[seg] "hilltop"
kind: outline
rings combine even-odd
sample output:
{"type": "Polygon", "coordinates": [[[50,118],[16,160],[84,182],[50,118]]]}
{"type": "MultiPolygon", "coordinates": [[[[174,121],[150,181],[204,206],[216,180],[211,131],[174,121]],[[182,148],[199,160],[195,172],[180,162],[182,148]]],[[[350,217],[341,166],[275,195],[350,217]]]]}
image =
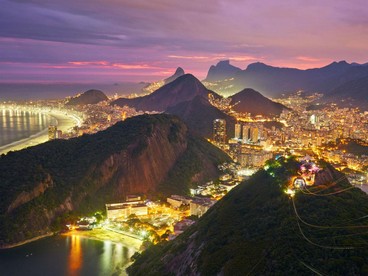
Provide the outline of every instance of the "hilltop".
{"type": "Polygon", "coordinates": [[[366,242],[368,237],[365,218],[368,211],[368,196],[357,188],[353,188],[342,174],[334,169],[328,164],[322,162],[323,171],[316,175],[319,185],[303,192],[297,191],[295,197],[290,197],[284,192],[299,165],[293,158],[268,161],[267,170],[261,169],[247,181],[237,186],[215,205],[196,223],[173,241],[151,247],[140,256],[128,270],[130,275],[274,275],[364,275],[368,273],[367,260],[368,246],[366,242]]]}
{"type": "Polygon", "coordinates": [[[230,104],[233,105],[233,110],[240,113],[251,113],[252,116],[258,115],[262,115],[268,117],[277,116],[281,114],[284,109],[288,109],[284,105],[275,102],[265,97],[259,92],[249,88],[243,90],[230,97],[231,100],[230,104]]]}
{"type": "Polygon", "coordinates": [[[103,209],[105,203],[123,200],[127,194],[144,194],[154,196],[159,193],[163,195],[180,194],[189,194],[189,187],[193,181],[201,183],[218,176],[217,164],[230,160],[228,156],[206,141],[191,134],[184,123],[177,117],[165,114],[158,115],[145,115],[134,117],[118,123],[104,131],[68,140],[55,140],[19,151],[9,153],[0,157],[0,191],[2,198],[0,205],[0,247],[42,235],[58,227],[64,217],[71,213],[87,214],[103,209]]]}
{"type": "Polygon", "coordinates": [[[81,94],[71,98],[66,104],[67,105],[79,105],[96,104],[103,101],[107,101],[109,99],[108,98],[103,92],[99,90],[91,89],[81,94]]]}
{"type": "Polygon", "coordinates": [[[169,107],[173,106],[179,103],[191,100],[197,96],[207,97],[209,93],[213,94],[216,97],[221,97],[213,92],[205,88],[203,84],[196,78],[190,74],[186,74],[179,77],[173,81],[167,84],[150,94],[146,96],[139,97],[130,99],[124,98],[120,98],[110,104],[115,105],[122,106],[127,105],[134,108],[138,110],[151,111],[165,111],[169,107]]]}

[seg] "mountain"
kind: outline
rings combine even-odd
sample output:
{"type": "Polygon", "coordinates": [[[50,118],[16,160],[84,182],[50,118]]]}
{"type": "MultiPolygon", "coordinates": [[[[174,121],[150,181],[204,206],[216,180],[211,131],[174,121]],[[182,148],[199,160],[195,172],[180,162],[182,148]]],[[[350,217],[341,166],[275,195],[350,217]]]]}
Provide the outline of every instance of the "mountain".
{"type": "Polygon", "coordinates": [[[233,77],[235,74],[241,71],[241,69],[232,65],[231,65],[229,60],[219,61],[216,65],[212,65],[209,70],[206,78],[205,81],[210,82],[214,82],[223,80],[229,78],[233,77]]]}
{"type": "Polygon", "coordinates": [[[368,257],[366,222],[365,218],[368,211],[368,196],[359,189],[351,186],[343,175],[328,164],[322,164],[324,170],[317,174],[318,185],[302,192],[298,190],[293,198],[283,192],[295,174],[299,164],[293,158],[288,160],[283,159],[268,161],[268,170],[260,170],[248,180],[236,187],[217,203],[192,226],[172,241],[150,247],[137,258],[134,264],[128,268],[129,275],[315,275],[366,275],[368,271],[367,263],[368,257]]]}
{"type": "Polygon", "coordinates": [[[164,80],[164,84],[167,84],[173,81],[179,77],[183,76],[185,74],[184,70],[180,67],[178,67],[175,72],[174,75],[173,75],[169,77],[164,80]]]}
{"type": "Polygon", "coordinates": [[[217,164],[231,160],[221,151],[203,139],[191,134],[184,123],[175,116],[165,114],[137,116],[118,123],[104,131],[67,140],[55,140],[19,151],[0,156],[0,247],[19,242],[47,233],[56,228],[70,212],[82,214],[89,214],[98,210],[104,210],[104,204],[110,202],[120,202],[129,194],[144,194],[153,196],[158,193],[165,195],[189,193],[189,185],[193,182],[202,183],[218,175],[217,164]]]}
{"type": "Polygon", "coordinates": [[[165,111],[168,107],[173,106],[181,102],[188,101],[192,99],[198,95],[202,96],[207,97],[209,93],[213,94],[216,97],[220,97],[215,93],[205,88],[203,84],[196,78],[190,74],[186,74],[169,83],[165,85],[154,92],[146,96],[135,98],[129,99],[125,98],[121,98],[114,101],[110,104],[121,106],[127,105],[136,108],[137,110],[152,111],[165,111]]]}
{"type": "Polygon", "coordinates": [[[283,93],[287,93],[302,90],[309,92],[315,92],[328,93],[339,86],[347,82],[359,79],[368,76],[368,66],[354,63],[349,64],[344,60],[339,62],[334,62],[321,68],[303,70],[292,68],[283,68],[270,66],[259,62],[251,64],[244,70],[236,72],[223,81],[215,81],[206,84],[208,88],[212,89],[223,95],[233,94],[245,87],[251,87],[265,95],[270,97],[279,96],[283,93]]]}
{"type": "Polygon", "coordinates": [[[241,113],[251,113],[253,116],[258,115],[262,115],[266,117],[271,117],[275,116],[280,115],[283,110],[288,108],[283,105],[275,102],[265,97],[261,93],[249,88],[247,88],[230,97],[231,101],[230,103],[235,111],[241,113]]]}
{"type": "Polygon", "coordinates": [[[348,107],[358,107],[364,111],[368,111],[368,76],[352,81],[349,81],[339,86],[323,97],[322,102],[332,102],[337,103],[341,106],[348,107]]]}
{"type": "Polygon", "coordinates": [[[107,101],[109,99],[108,98],[103,92],[99,90],[92,89],[85,92],[70,99],[66,104],[67,105],[79,105],[96,104],[103,101],[107,101]]]}
{"type": "Polygon", "coordinates": [[[178,67],[173,75],[163,80],[157,81],[149,84],[142,89],[143,92],[147,93],[151,93],[165,85],[173,81],[179,77],[184,75],[185,74],[184,70],[180,67],[178,67]]]}
{"type": "Polygon", "coordinates": [[[234,118],[228,115],[215,107],[209,103],[208,98],[199,95],[189,101],[178,103],[177,105],[169,107],[166,111],[166,113],[177,115],[179,117],[186,123],[188,127],[198,134],[203,137],[212,139],[213,135],[213,121],[216,119],[225,119],[227,124],[226,126],[227,132],[228,137],[234,137],[234,127],[236,122],[234,118]]]}

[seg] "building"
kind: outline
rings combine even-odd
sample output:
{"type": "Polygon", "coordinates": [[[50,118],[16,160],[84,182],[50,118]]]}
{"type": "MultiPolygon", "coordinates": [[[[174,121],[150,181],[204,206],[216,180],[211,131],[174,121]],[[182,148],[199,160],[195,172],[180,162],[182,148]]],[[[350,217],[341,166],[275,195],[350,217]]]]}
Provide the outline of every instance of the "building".
{"type": "Polygon", "coordinates": [[[243,143],[247,143],[249,141],[250,137],[250,127],[247,125],[245,125],[244,124],[242,133],[243,143]]]}
{"type": "Polygon", "coordinates": [[[183,197],[185,196],[175,195],[171,195],[171,197],[167,198],[167,202],[174,208],[176,209],[182,206],[182,205],[186,205],[190,204],[191,200],[191,198],[183,197]]]}
{"type": "Polygon", "coordinates": [[[225,144],[226,142],[226,121],[223,119],[215,119],[213,122],[213,140],[218,143],[221,144],[225,144]]]}
{"type": "Polygon", "coordinates": [[[131,202],[115,203],[109,204],[105,204],[106,208],[107,219],[114,220],[121,218],[126,218],[133,214],[139,216],[144,215],[148,215],[148,206],[140,201],[133,201],[131,202]]]}
{"type": "Polygon", "coordinates": [[[257,143],[259,140],[259,131],[258,127],[252,127],[250,133],[250,138],[252,143],[257,143]]]}
{"type": "Polygon", "coordinates": [[[53,125],[49,125],[48,130],[48,136],[49,140],[53,140],[57,138],[57,126],[53,125]]]}
{"type": "Polygon", "coordinates": [[[209,198],[194,198],[190,203],[190,215],[194,215],[200,217],[211,207],[216,203],[216,201],[209,198]]]}
{"type": "Polygon", "coordinates": [[[235,137],[233,138],[237,139],[241,139],[242,131],[242,125],[238,123],[236,123],[235,126],[235,137]]]}

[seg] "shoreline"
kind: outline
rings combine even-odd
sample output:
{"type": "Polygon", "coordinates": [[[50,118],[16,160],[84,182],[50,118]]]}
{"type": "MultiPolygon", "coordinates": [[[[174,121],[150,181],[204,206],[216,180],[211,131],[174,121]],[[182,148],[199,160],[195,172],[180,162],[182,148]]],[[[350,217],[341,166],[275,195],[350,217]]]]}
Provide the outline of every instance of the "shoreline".
{"type": "MultiPolygon", "coordinates": [[[[28,137],[11,143],[0,147],[0,154],[6,154],[11,151],[17,151],[40,144],[44,143],[48,141],[48,128],[46,128],[41,131],[28,137]]],[[[67,132],[76,125],[79,124],[77,120],[74,116],[70,115],[66,115],[59,111],[52,111],[50,112],[39,112],[49,116],[54,119],[59,130],[60,130],[64,133],[67,132]]]]}
{"type": "Polygon", "coordinates": [[[57,235],[66,237],[77,236],[88,239],[96,240],[104,242],[107,241],[118,244],[118,243],[130,247],[135,249],[133,250],[139,251],[142,241],[123,234],[121,234],[107,230],[103,229],[93,229],[95,230],[82,231],[74,230],[62,233],[58,233],[50,232],[43,235],[39,236],[16,243],[0,247],[0,250],[12,249],[18,247],[34,242],[38,240],[57,235]]]}
{"type": "Polygon", "coordinates": [[[0,247],[0,250],[5,249],[9,249],[17,247],[28,244],[41,239],[55,235],[55,233],[51,232],[48,233],[40,236],[38,236],[30,239],[24,240],[24,241],[9,245],[7,245],[0,247]]]}
{"type": "Polygon", "coordinates": [[[59,234],[62,236],[68,237],[69,236],[78,236],[84,238],[101,241],[103,242],[108,241],[113,243],[120,244],[134,248],[134,250],[139,251],[142,241],[123,234],[121,234],[107,230],[103,229],[92,229],[94,230],[90,230],[82,231],[74,230],[59,234]]]}

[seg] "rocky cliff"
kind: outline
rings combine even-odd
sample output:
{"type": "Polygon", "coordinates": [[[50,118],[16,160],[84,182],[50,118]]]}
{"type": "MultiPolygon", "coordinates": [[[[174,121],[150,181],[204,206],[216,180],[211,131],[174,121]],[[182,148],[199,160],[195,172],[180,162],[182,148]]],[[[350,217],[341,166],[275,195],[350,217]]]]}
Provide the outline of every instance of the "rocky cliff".
{"type": "Polygon", "coordinates": [[[202,139],[190,134],[185,124],[177,117],[162,114],[152,116],[146,115],[135,117],[119,123],[102,132],[69,140],[56,140],[17,152],[12,152],[0,158],[0,191],[2,198],[0,205],[0,243],[4,245],[22,241],[49,232],[53,223],[58,217],[71,211],[82,213],[87,213],[103,209],[105,203],[124,200],[127,194],[144,194],[153,195],[158,192],[169,195],[172,191],[185,194],[192,179],[206,180],[217,175],[217,164],[229,160],[227,156],[202,139]],[[194,167],[181,165],[187,163],[197,165],[194,167]]]}

